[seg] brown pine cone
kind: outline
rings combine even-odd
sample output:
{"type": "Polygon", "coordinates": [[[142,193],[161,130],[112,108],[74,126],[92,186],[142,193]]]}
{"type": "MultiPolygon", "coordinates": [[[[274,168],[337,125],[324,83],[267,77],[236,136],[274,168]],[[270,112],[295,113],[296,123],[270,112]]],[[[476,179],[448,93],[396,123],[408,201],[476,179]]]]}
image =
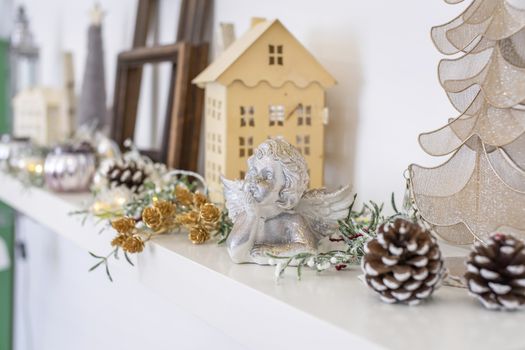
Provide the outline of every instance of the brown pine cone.
{"type": "Polygon", "coordinates": [[[403,219],[398,218],[392,223],[383,224],[379,227],[377,237],[369,241],[365,246],[365,254],[362,260],[362,268],[364,272],[366,283],[375,291],[380,294],[381,300],[387,303],[401,302],[411,305],[416,305],[431,295],[436,287],[440,284],[445,272],[444,265],[440,250],[436,240],[431,233],[416,223],[403,219]]]}
{"type": "Polygon", "coordinates": [[[525,308],[525,243],[512,236],[501,233],[493,233],[485,244],[478,242],[475,243],[467,261],[467,271],[465,278],[470,294],[477,298],[486,308],[496,310],[513,310],[525,308]]]}
{"type": "Polygon", "coordinates": [[[109,184],[111,188],[122,186],[125,186],[133,192],[137,193],[141,191],[143,187],[144,182],[147,177],[147,175],[143,168],[133,161],[126,163],[122,164],[116,163],[109,168],[106,174],[109,184]]]}

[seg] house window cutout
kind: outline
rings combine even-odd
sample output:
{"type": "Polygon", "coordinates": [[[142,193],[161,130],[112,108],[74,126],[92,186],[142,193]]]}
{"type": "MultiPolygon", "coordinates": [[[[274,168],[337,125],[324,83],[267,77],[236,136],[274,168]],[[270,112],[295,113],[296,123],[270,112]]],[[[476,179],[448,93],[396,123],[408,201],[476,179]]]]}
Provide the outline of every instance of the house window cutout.
{"type": "Polygon", "coordinates": [[[242,127],[246,126],[246,110],[244,106],[240,106],[240,126],[242,127]]]}
{"type": "Polygon", "coordinates": [[[211,99],[212,101],[211,97],[208,97],[206,100],[206,114],[211,117],[212,108],[211,104],[212,106],[211,99]]]}
{"type": "Polygon", "coordinates": [[[304,137],[300,135],[296,135],[296,146],[300,153],[306,156],[310,156],[310,135],[305,135],[304,137]]]}
{"type": "Polygon", "coordinates": [[[311,136],[307,135],[305,136],[304,137],[304,148],[303,152],[305,156],[309,156],[310,154],[310,137],[311,136]]]}
{"type": "Polygon", "coordinates": [[[208,101],[207,112],[209,116],[213,119],[220,119],[220,105],[219,101],[212,98],[209,98],[208,101]]]}
{"type": "Polygon", "coordinates": [[[211,165],[211,175],[212,181],[214,181],[215,183],[216,179],[217,179],[215,169],[216,171],[216,164],[212,162],[211,165]]]}
{"type": "Polygon", "coordinates": [[[248,112],[248,120],[250,128],[255,126],[254,117],[254,107],[252,106],[250,106],[248,112]]]}
{"type": "Polygon", "coordinates": [[[283,65],[283,45],[270,45],[268,46],[269,52],[269,65],[283,65]]]}
{"type": "Polygon", "coordinates": [[[245,171],[240,171],[240,178],[241,180],[245,178],[245,171]]]}
{"type": "Polygon", "coordinates": [[[254,117],[255,112],[253,106],[247,106],[249,107],[244,106],[240,106],[240,127],[244,127],[248,125],[251,127],[255,126],[254,117]]]}
{"type": "Polygon", "coordinates": [[[302,104],[299,104],[297,108],[297,124],[298,126],[302,126],[304,123],[304,108],[302,104]]]}
{"type": "Polygon", "coordinates": [[[285,110],[283,105],[270,105],[269,108],[269,125],[272,126],[276,125],[281,126],[285,125],[284,124],[285,114],[285,110]]]}
{"type": "Polygon", "coordinates": [[[310,106],[306,106],[305,111],[305,121],[306,125],[311,125],[312,120],[312,107],[310,106]]]}
{"type": "Polygon", "coordinates": [[[298,135],[296,135],[296,147],[302,155],[303,152],[302,151],[302,136],[298,135]]]}
{"type": "Polygon", "coordinates": [[[247,150],[248,156],[252,156],[253,154],[253,137],[248,137],[247,142],[247,150]]]}
{"type": "Polygon", "coordinates": [[[243,137],[239,137],[239,156],[241,157],[245,157],[245,138],[243,137]]]}

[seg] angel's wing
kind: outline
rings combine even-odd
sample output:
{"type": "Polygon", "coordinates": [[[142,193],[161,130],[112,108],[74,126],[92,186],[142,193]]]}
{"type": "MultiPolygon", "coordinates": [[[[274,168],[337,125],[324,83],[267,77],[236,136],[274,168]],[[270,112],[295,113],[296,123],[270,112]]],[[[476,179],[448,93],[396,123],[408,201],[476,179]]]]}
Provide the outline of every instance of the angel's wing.
{"type": "Polygon", "coordinates": [[[223,177],[221,177],[224,189],[225,205],[228,211],[228,215],[233,222],[240,213],[244,212],[246,208],[246,198],[244,193],[242,189],[244,182],[240,180],[229,180],[223,177]]]}
{"type": "Polygon", "coordinates": [[[307,220],[312,230],[320,237],[329,235],[335,232],[338,228],[338,221],[347,217],[353,198],[350,187],[348,186],[334,192],[328,192],[324,189],[308,190],[303,196],[295,210],[307,220]]]}

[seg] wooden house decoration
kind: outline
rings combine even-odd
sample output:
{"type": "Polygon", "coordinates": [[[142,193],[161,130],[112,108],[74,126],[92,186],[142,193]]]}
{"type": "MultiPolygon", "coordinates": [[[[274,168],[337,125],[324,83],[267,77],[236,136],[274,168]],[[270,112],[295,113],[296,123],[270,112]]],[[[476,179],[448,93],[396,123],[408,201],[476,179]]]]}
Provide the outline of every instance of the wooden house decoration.
{"type": "Polygon", "coordinates": [[[38,87],[33,87],[20,91],[13,99],[14,118],[13,125],[13,134],[17,137],[28,137],[37,144],[44,146],[52,145],[59,142],[62,142],[71,135],[72,127],[71,108],[69,98],[66,90],[62,88],[38,87]]]}
{"type": "Polygon", "coordinates": [[[230,46],[192,82],[205,89],[205,177],[208,182],[212,199],[218,201],[222,201],[222,186],[220,180],[221,174],[227,178],[244,178],[247,158],[251,156],[255,147],[269,137],[282,136],[299,149],[305,157],[309,166],[311,187],[319,187],[323,186],[324,128],[328,120],[328,110],[325,104],[325,90],[337,82],[298,40],[287,30],[279,20],[268,21],[261,19],[254,19],[250,29],[230,46]]]}

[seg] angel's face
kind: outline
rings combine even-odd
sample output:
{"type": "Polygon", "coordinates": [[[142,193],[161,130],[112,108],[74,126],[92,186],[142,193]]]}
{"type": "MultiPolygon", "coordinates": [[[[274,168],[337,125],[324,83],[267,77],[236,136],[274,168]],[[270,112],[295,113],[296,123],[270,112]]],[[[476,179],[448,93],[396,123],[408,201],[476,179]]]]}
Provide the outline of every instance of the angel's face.
{"type": "Polygon", "coordinates": [[[249,192],[256,202],[264,205],[268,204],[273,205],[279,198],[279,193],[284,185],[285,183],[284,174],[280,163],[268,157],[256,158],[258,157],[253,157],[249,165],[250,166],[247,174],[245,178],[245,191],[249,192]]]}

